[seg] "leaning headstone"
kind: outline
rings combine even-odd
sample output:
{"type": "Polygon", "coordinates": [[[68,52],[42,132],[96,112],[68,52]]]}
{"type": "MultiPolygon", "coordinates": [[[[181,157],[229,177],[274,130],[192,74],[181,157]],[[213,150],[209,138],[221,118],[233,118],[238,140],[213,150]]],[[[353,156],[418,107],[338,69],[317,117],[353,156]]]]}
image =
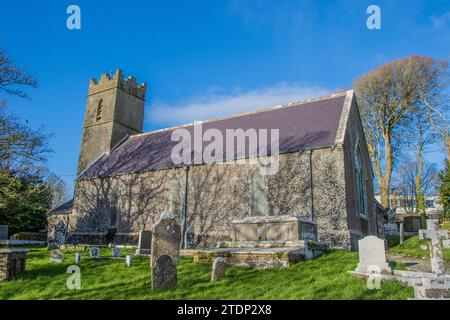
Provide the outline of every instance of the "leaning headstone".
{"type": "Polygon", "coordinates": [[[89,253],[90,257],[95,258],[99,258],[100,256],[100,248],[96,247],[90,247],[89,249],[89,253]]]}
{"type": "Polygon", "coordinates": [[[267,195],[266,180],[266,176],[261,174],[261,170],[258,166],[251,174],[250,187],[250,210],[251,216],[267,216],[269,211],[267,195]]]}
{"type": "Polygon", "coordinates": [[[57,250],[52,250],[50,256],[50,262],[53,263],[62,263],[64,259],[64,254],[61,250],[55,249],[57,250]]]}
{"type": "Polygon", "coordinates": [[[181,229],[173,213],[165,212],[154,226],[153,230],[151,254],[152,280],[152,290],[161,290],[173,287],[176,285],[176,267],[179,257],[179,249],[181,237],[181,229]]]}
{"type": "Polygon", "coordinates": [[[358,241],[359,249],[359,263],[355,271],[362,273],[367,273],[371,270],[379,270],[379,274],[391,274],[392,271],[387,262],[386,255],[386,241],[375,236],[368,236],[358,241]]]}
{"type": "Polygon", "coordinates": [[[81,259],[81,253],[77,252],[75,254],[75,264],[79,264],[79,263],[81,259]]]}
{"type": "Polygon", "coordinates": [[[132,256],[130,255],[126,255],[126,260],[125,258],[126,266],[129,267],[132,265],[132,256]]]}
{"type": "Polygon", "coordinates": [[[152,236],[152,232],[148,230],[144,230],[140,231],[139,236],[138,249],[136,250],[136,254],[141,255],[149,255],[151,251],[152,236]]]}
{"type": "Polygon", "coordinates": [[[224,258],[222,257],[218,257],[214,259],[212,267],[211,280],[212,282],[217,281],[224,277],[227,265],[224,258]]]}
{"type": "Polygon", "coordinates": [[[8,225],[0,225],[0,240],[8,240],[8,225]]]}
{"type": "Polygon", "coordinates": [[[119,257],[121,256],[121,252],[119,247],[113,247],[112,250],[112,256],[115,257],[119,257]]]}

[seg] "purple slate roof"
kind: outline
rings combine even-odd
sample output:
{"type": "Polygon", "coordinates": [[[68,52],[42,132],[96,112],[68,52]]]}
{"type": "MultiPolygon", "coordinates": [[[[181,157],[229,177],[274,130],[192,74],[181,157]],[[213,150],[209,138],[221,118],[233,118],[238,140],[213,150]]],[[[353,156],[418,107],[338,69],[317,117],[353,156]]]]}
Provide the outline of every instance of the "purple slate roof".
{"type": "MultiPolygon", "coordinates": [[[[203,132],[210,128],[215,128],[221,131],[225,137],[225,129],[267,129],[270,133],[270,129],[279,129],[279,152],[284,153],[307,149],[315,149],[334,146],[336,135],[340,120],[345,98],[345,94],[313,101],[268,109],[205,122],[202,124],[203,132]]],[[[181,127],[177,127],[131,136],[108,154],[103,156],[80,175],[78,179],[86,179],[111,176],[128,173],[134,173],[171,168],[175,166],[171,159],[172,147],[179,143],[171,140],[171,135],[174,130],[181,127]]],[[[192,125],[182,127],[190,131],[192,136],[193,129],[192,125]]]]}

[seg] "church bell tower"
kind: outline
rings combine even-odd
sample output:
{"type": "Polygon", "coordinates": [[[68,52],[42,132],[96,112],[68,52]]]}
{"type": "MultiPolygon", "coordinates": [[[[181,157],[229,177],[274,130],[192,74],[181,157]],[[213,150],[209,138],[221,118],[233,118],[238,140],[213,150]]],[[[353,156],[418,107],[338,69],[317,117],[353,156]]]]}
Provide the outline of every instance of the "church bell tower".
{"type": "Polygon", "coordinates": [[[121,70],[118,68],[113,76],[103,74],[98,82],[94,79],[90,81],[85,116],[83,126],[82,139],[77,174],[78,175],[104,153],[108,152],[126,136],[141,133],[143,129],[143,123],[146,83],[137,84],[135,78],[130,76],[124,80],[121,70]]]}

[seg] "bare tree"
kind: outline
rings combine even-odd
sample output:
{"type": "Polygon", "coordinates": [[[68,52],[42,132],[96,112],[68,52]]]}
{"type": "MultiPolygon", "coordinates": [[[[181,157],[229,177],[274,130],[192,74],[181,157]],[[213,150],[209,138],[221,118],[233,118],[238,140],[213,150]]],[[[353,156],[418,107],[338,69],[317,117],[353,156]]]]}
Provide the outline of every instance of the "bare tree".
{"type": "Polygon", "coordinates": [[[411,128],[412,123],[409,119],[417,106],[421,103],[423,96],[428,96],[431,88],[428,83],[440,75],[431,70],[441,62],[427,57],[414,56],[388,63],[372,71],[358,79],[354,84],[368,145],[368,149],[380,189],[381,203],[385,208],[390,208],[389,193],[393,169],[402,147],[412,137],[414,132],[411,128]]]}
{"type": "Polygon", "coordinates": [[[400,202],[400,206],[406,213],[413,214],[421,213],[419,206],[419,197],[421,196],[423,202],[423,197],[426,196],[433,195],[436,191],[438,176],[438,171],[435,164],[430,165],[426,164],[422,165],[422,169],[420,169],[421,165],[417,161],[407,161],[400,166],[396,174],[395,174],[393,183],[399,195],[400,202]],[[416,178],[420,172],[421,170],[421,190],[417,190],[416,178]]]}
{"type": "Polygon", "coordinates": [[[32,87],[37,87],[38,83],[36,79],[31,75],[26,73],[23,68],[21,68],[15,65],[13,60],[5,55],[4,50],[0,48],[0,90],[10,95],[13,95],[21,97],[28,97],[25,91],[21,88],[25,86],[32,87]]]}

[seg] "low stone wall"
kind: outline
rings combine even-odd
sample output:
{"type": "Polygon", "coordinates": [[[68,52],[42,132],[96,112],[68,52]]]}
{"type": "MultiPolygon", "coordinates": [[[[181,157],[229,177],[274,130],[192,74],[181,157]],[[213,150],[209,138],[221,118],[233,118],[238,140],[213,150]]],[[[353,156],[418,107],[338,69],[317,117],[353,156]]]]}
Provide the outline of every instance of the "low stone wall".
{"type": "Polygon", "coordinates": [[[0,250],[0,281],[4,281],[9,280],[16,278],[25,272],[26,266],[26,255],[29,250],[17,250],[19,249],[12,250],[8,249],[6,250],[0,250]]]}

